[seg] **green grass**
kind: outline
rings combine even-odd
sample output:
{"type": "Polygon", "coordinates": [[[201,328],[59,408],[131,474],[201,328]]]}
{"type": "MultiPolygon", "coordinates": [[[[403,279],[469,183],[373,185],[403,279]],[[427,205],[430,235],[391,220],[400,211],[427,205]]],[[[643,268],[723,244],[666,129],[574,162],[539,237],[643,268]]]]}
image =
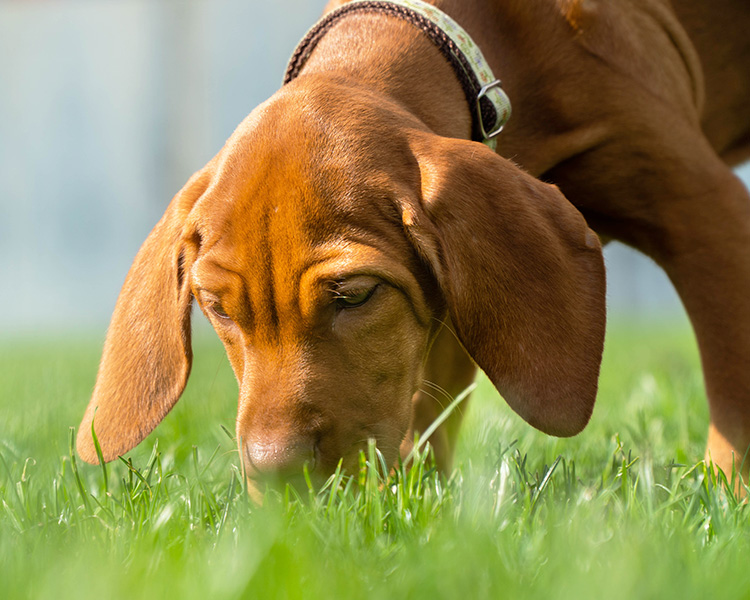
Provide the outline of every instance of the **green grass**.
{"type": "Polygon", "coordinates": [[[455,471],[446,478],[436,475],[423,455],[411,471],[397,470],[387,481],[377,468],[378,456],[372,449],[352,479],[337,478],[318,494],[274,495],[262,509],[252,505],[245,494],[233,439],[236,385],[222,350],[214,340],[199,339],[193,375],[184,398],[159,428],[124,461],[111,464],[106,470],[77,462],[70,451],[71,427],[77,426],[94,381],[100,342],[82,339],[5,340],[0,351],[0,598],[364,598],[750,598],[750,571],[745,564],[750,544],[749,508],[723,491],[701,461],[708,416],[693,338],[684,326],[613,325],[608,338],[598,404],[588,429],[574,439],[554,439],[534,431],[511,412],[484,379],[466,411],[455,471]]]}

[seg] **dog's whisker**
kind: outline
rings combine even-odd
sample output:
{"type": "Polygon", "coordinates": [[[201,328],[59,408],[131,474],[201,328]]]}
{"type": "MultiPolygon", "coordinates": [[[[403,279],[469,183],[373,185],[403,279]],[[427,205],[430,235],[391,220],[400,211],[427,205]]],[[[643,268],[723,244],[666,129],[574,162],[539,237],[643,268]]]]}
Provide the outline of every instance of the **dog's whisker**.
{"type": "Polygon", "coordinates": [[[439,385],[435,383],[428,380],[423,380],[423,385],[427,385],[438,392],[442,394],[451,401],[454,399],[453,395],[439,385]]]}
{"type": "Polygon", "coordinates": [[[462,343],[454,329],[451,324],[444,320],[433,316],[432,320],[440,324],[441,326],[441,330],[447,330],[452,336],[456,342],[460,345],[462,345],[462,343]]]}
{"type": "Polygon", "coordinates": [[[420,388],[420,392],[427,396],[431,398],[440,406],[441,410],[445,410],[446,406],[446,405],[433,394],[425,390],[421,389],[420,388]]]}

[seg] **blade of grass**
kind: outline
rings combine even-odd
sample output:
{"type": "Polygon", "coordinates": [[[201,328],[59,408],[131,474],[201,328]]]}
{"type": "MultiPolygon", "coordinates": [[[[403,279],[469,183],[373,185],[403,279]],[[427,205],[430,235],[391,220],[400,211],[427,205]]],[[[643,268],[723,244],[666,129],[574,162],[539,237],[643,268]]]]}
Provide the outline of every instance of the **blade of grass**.
{"type": "Polygon", "coordinates": [[[86,508],[89,509],[90,507],[87,493],[79,472],[75,455],[75,428],[71,426],[69,433],[69,456],[74,477],[78,490],[86,508]]]}
{"type": "Polygon", "coordinates": [[[103,478],[103,490],[104,494],[107,494],[109,490],[107,465],[103,457],[103,453],[97,436],[95,431],[95,427],[96,410],[92,419],[91,428],[91,432],[97,458],[101,467],[103,478]]]}

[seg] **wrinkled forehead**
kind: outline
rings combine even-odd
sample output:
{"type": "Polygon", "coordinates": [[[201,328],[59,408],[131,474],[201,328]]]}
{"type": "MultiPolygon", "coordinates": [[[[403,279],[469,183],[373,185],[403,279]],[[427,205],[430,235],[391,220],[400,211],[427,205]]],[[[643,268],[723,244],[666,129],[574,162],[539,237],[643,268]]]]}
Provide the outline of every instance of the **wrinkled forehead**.
{"type": "Polygon", "coordinates": [[[413,118],[401,108],[362,91],[329,82],[301,82],[307,85],[291,83],[258,107],[239,125],[221,152],[223,167],[222,179],[229,181],[238,178],[245,183],[253,183],[257,187],[272,186],[283,180],[290,185],[303,183],[306,189],[316,188],[318,196],[338,192],[342,195],[359,187],[370,188],[382,186],[393,180],[413,177],[418,165],[410,150],[405,131],[414,126],[413,118]]]}
{"type": "Polygon", "coordinates": [[[352,244],[379,245],[383,239],[403,234],[399,205],[404,196],[414,194],[418,168],[404,141],[388,127],[367,120],[361,114],[354,122],[349,110],[338,110],[334,102],[320,107],[320,101],[302,103],[296,94],[263,104],[240,125],[218,157],[212,181],[196,208],[196,225],[205,246],[228,246],[251,256],[236,256],[244,262],[256,255],[285,254],[290,261],[306,258],[293,255],[323,246],[352,244]]]}

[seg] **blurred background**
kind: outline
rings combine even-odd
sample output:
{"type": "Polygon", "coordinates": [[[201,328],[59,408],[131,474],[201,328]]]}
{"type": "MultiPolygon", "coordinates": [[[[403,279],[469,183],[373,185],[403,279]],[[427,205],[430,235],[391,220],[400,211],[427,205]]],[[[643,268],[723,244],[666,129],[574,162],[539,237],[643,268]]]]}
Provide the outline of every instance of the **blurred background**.
{"type": "MultiPolygon", "coordinates": [[[[168,203],[186,180],[218,151],[236,126],[252,109],[278,89],[287,59],[300,38],[321,13],[326,0],[286,0],[277,3],[258,0],[108,0],[102,3],[91,0],[0,0],[0,334],[85,331],[103,334],[123,280],[134,255],[168,203]]],[[[685,319],[680,303],[665,276],[647,259],[615,243],[607,249],[610,312],[616,317],[685,319]]],[[[750,167],[738,171],[748,182],[750,167]]]]}

